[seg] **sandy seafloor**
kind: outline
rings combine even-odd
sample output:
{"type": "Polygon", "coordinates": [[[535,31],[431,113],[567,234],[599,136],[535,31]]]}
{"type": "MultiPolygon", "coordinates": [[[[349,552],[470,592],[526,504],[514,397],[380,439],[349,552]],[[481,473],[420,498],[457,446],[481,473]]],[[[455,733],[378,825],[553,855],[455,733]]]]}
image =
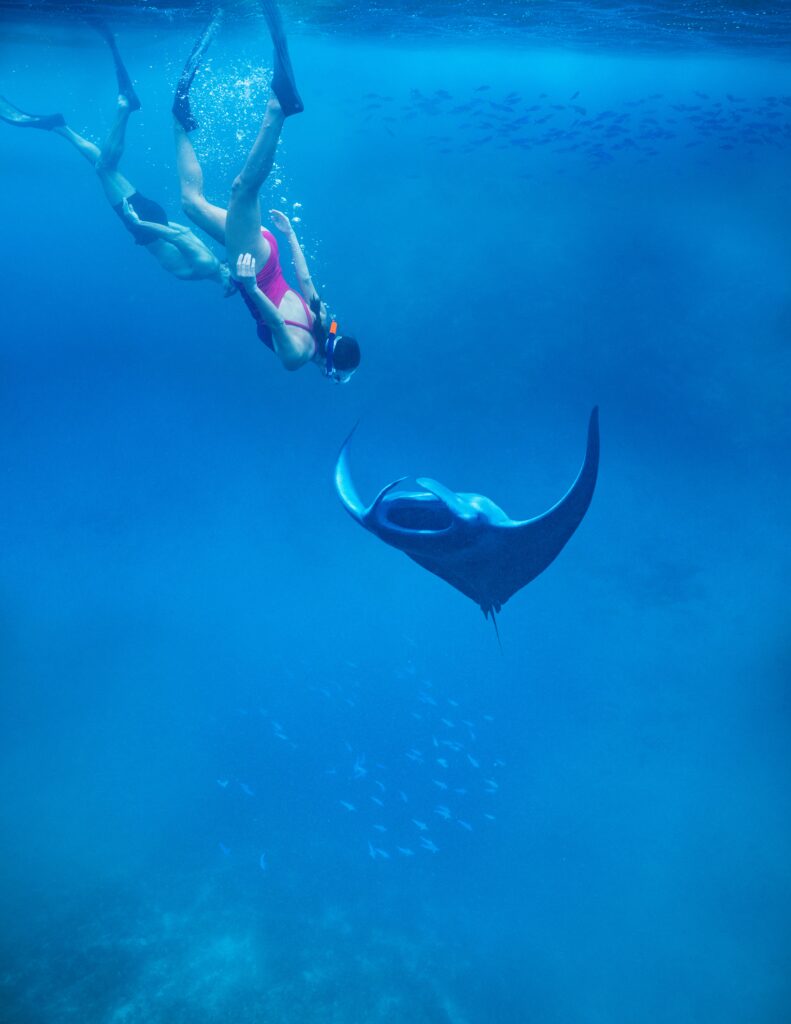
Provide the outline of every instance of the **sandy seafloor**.
{"type": "MultiPolygon", "coordinates": [[[[783,1024],[791,1013],[788,596],[791,84],[787,48],[764,23],[760,38],[632,38],[609,13],[605,30],[533,40],[523,20],[510,32],[478,35],[388,10],[386,32],[330,27],[291,6],[292,46],[307,111],[286,125],[273,186],[262,200],[297,215],[308,258],[343,327],[360,337],[365,360],[352,385],[335,389],[310,369],[288,376],[257,340],[245,309],[210,285],[171,280],[124,233],[87,165],[59,138],[0,125],[3,300],[0,357],[0,1023],[5,1024],[379,1024],[783,1024]],[[391,479],[411,473],[490,496],[518,519],[540,514],[564,493],[582,461],[588,412],[600,406],[602,450],[599,484],[587,517],[554,565],[502,609],[502,649],[475,604],[355,526],[334,496],[331,471],[340,442],[359,418],[352,461],[366,501],[391,479]]],[[[107,51],[78,20],[7,17],[0,41],[0,93],[28,111],[61,110],[75,128],[99,140],[112,120],[115,85],[107,51]]],[[[209,196],[222,203],[254,130],[267,84],[269,53],[261,22],[240,8],[218,38],[194,94],[209,196]]],[[[141,96],[122,170],[181,221],[168,116],[173,87],[197,23],[129,12],[115,21],[120,44],[141,96]]]]}

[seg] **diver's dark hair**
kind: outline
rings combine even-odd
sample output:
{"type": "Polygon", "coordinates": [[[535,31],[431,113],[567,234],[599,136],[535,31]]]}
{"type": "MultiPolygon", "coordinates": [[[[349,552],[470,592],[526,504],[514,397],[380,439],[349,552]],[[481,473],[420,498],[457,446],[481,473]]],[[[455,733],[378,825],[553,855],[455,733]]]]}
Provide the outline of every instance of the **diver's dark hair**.
{"type": "Polygon", "coordinates": [[[332,358],[333,365],[339,370],[344,371],[351,371],[356,369],[360,363],[360,348],[356,339],[348,335],[339,335],[335,342],[332,358]]]}
{"type": "Polygon", "coordinates": [[[315,340],[319,351],[323,353],[326,340],[329,332],[321,325],[321,299],[317,294],[310,302],[310,308],[314,316],[314,320],[311,329],[311,333],[315,340]]]}
{"type": "MultiPolygon", "coordinates": [[[[356,369],[360,362],[360,348],[356,339],[348,335],[339,335],[336,340],[333,352],[333,364],[338,370],[349,371],[356,369]]],[[[328,336],[328,331],[321,323],[321,298],[317,295],[310,301],[310,308],[314,315],[314,320],[311,332],[318,346],[320,352],[324,352],[328,336]]]]}

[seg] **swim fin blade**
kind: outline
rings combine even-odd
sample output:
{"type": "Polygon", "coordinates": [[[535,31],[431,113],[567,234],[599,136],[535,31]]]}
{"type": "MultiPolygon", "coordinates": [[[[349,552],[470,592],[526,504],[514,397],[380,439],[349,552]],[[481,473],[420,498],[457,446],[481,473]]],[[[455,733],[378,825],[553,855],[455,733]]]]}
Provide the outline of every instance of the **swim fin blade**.
{"type": "Polygon", "coordinates": [[[200,126],[191,111],[190,100],[190,90],[195,77],[202,64],[203,59],[223,19],[223,11],[221,7],[216,6],[212,8],[209,21],[199,36],[186,62],[178,82],[172,108],[173,115],[187,133],[192,132],[200,126]]]}
{"type": "Polygon", "coordinates": [[[24,112],[7,101],[4,97],[0,96],[0,119],[14,126],[50,130],[59,127],[65,126],[66,122],[62,114],[41,115],[24,112]]]}
{"type": "Polygon", "coordinates": [[[304,111],[304,104],[297,89],[286,38],[279,10],[275,0],[261,0],[261,6],[268,25],[274,48],[274,72],[272,82],[272,90],[279,102],[285,116],[290,116],[304,111]]]}
{"type": "Polygon", "coordinates": [[[93,13],[86,13],[85,19],[102,37],[110,49],[116,72],[119,94],[125,97],[132,112],[141,109],[141,104],[133,85],[131,78],[121,57],[113,32],[105,22],[93,13]]]}

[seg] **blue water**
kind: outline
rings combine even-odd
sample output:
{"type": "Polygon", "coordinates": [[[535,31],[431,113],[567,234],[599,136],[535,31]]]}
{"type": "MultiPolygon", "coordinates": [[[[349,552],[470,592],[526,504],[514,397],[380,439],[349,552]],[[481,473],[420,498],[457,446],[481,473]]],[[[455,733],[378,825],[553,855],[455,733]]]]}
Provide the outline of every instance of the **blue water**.
{"type": "MultiPolygon", "coordinates": [[[[245,308],[212,285],[172,280],[125,234],[87,165],[61,138],[0,124],[0,204],[4,238],[0,405],[0,816],[0,1020],[4,1024],[315,1023],[780,1024],[791,1017],[788,592],[791,86],[787,19],[708,5],[633,4],[627,9],[582,4],[493,7],[403,8],[286,7],[306,113],[286,123],[275,176],[262,201],[294,213],[316,279],[344,328],[361,338],[364,363],[351,385],[333,388],[311,368],[289,375],[257,340],[245,308]],[[587,415],[600,405],[603,459],[588,516],[557,561],[501,611],[502,650],[476,605],[358,527],[345,515],[331,485],[336,450],[357,419],[353,467],[366,501],[393,478],[420,473],[491,497],[517,519],[541,513],[565,492],[583,460],[587,415]]],[[[9,10],[0,39],[0,93],[28,111],[61,110],[76,129],[100,141],[112,122],[115,85],[107,50],[73,15],[9,10]]],[[[122,171],[182,223],[168,117],[173,87],[198,25],[182,12],[123,10],[113,24],[144,105],[131,124],[122,171]]],[[[254,11],[240,8],[216,41],[194,94],[209,197],[224,202],[266,98],[269,47],[254,11]]]]}

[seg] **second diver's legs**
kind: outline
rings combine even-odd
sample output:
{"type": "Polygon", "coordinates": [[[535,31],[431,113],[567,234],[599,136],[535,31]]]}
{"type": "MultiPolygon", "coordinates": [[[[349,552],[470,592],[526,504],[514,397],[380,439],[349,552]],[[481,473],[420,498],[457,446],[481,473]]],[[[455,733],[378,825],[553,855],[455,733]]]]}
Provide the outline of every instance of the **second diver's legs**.
{"type": "Polygon", "coordinates": [[[119,95],[117,104],[116,117],[107,139],[101,149],[101,155],[97,167],[97,171],[116,171],[124,151],[126,131],[133,108],[124,95],[119,95]]]}
{"type": "Polygon", "coordinates": [[[99,146],[80,135],[68,126],[64,125],[54,129],[53,133],[61,136],[68,140],[88,162],[95,168],[101,157],[101,151],[99,146]]]}
{"type": "Polygon", "coordinates": [[[261,219],[258,192],[272,169],[277,145],[285,118],[302,110],[303,106],[296,89],[285,36],[275,0],[260,0],[275,49],[273,89],[260,129],[242,170],[233,183],[227,214],[205,200],[201,169],[188,134],[198,126],[191,112],[189,98],[190,88],[219,23],[220,13],[216,11],[193,48],[179,80],[173,105],[178,166],[184,207],[187,216],[218,241],[225,241],[230,265],[233,269],[240,254],[252,253],[260,270],[269,257],[270,247],[261,234],[261,219]]]}
{"type": "Polygon", "coordinates": [[[174,116],[174,129],[177,163],[180,184],[182,208],[191,221],[222,245],[226,244],[226,210],[209,202],[204,195],[203,174],[191,140],[182,123],[174,116]]]}
{"type": "Polygon", "coordinates": [[[190,220],[221,244],[225,245],[226,210],[208,202],[204,194],[203,173],[189,134],[199,127],[190,107],[190,89],[204,57],[222,20],[222,8],[214,8],[208,23],[197,40],[186,62],[177,85],[172,109],[177,162],[183,210],[190,220]]]}
{"type": "Polygon", "coordinates": [[[126,129],[131,112],[128,100],[124,96],[119,96],[116,118],[105,145],[101,149],[66,125],[53,129],[54,133],[63,137],[72,144],[83,157],[94,167],[107,199],[111,206],[116,206],[136,191],[129,181],[118,172],[118,165],[123,152],[126,129]]]}
{"type": "Polygon", "coordinates": [[[259,132],[240,173],[234,181],[229,202],[226,230],[226,241],[229,263],[232,271],[240,254],[252,253],[260,270],[268,258],[270,247],[261,234],[261,222],[259,192],[273,165],[278,141],[286,117],[300,112],[305,109],[296,87],[285,34],[276,0],[259,0],[267,23],[274,47],[274,65],[271,95],[259,132]]]}
{"type": "Polygon", "coordinates": [[[270,247],[261,234],[261,221],[259,192],[273,166],[276,149],[285,116],[279,101],[273,96],[269,101],[259,132],[240,173],[234,181],[229,202],[226,226],[226,242],[229,264],[233,271],[239,255],[250,252],[255,258],[259,271],[269,257],[270,247]]]}
{"type": "Polygon", "coordinates": [[[131,112],[136,109],[124,94],[119,94],[116,118],[96,164],[96,171],[108,202],[114,207],[134,194],[135,190],[125,177],[119,173],[118,166],[124,150],[126,130],[131,112]]]}
{"type": "Polygon", "coordinates": [[[42,128],[65,138],[96,170],[108,201],[115,206],[134,193],[135,189],[116,169],[122,152],[125,130],[131,112],[128,101],[123,97],[119,97],[119,105],[116,120],[104,149],[80,135],[67,125],[61,115],[34,115],[23,112],[0,97],[0,118],[13,126],[42,128]]]}
{"type": "MultiPolygon", "coordinates": [[[[101,184],[110,205],[114,207],[132,195],[135,189],[117,170],[124,151],[127,126],[132,113],[140,109],[141,105],[121,56],[113,33],[107,24],[99,17],[89,13],[85,18],[102,37],[110,50],[116,73],[118,91],[116,115],[113,125],[94,165],[101,184]]],[[[80,150],[79,137],[69,129],[71,136],[66,136],[80,150]]]]}

